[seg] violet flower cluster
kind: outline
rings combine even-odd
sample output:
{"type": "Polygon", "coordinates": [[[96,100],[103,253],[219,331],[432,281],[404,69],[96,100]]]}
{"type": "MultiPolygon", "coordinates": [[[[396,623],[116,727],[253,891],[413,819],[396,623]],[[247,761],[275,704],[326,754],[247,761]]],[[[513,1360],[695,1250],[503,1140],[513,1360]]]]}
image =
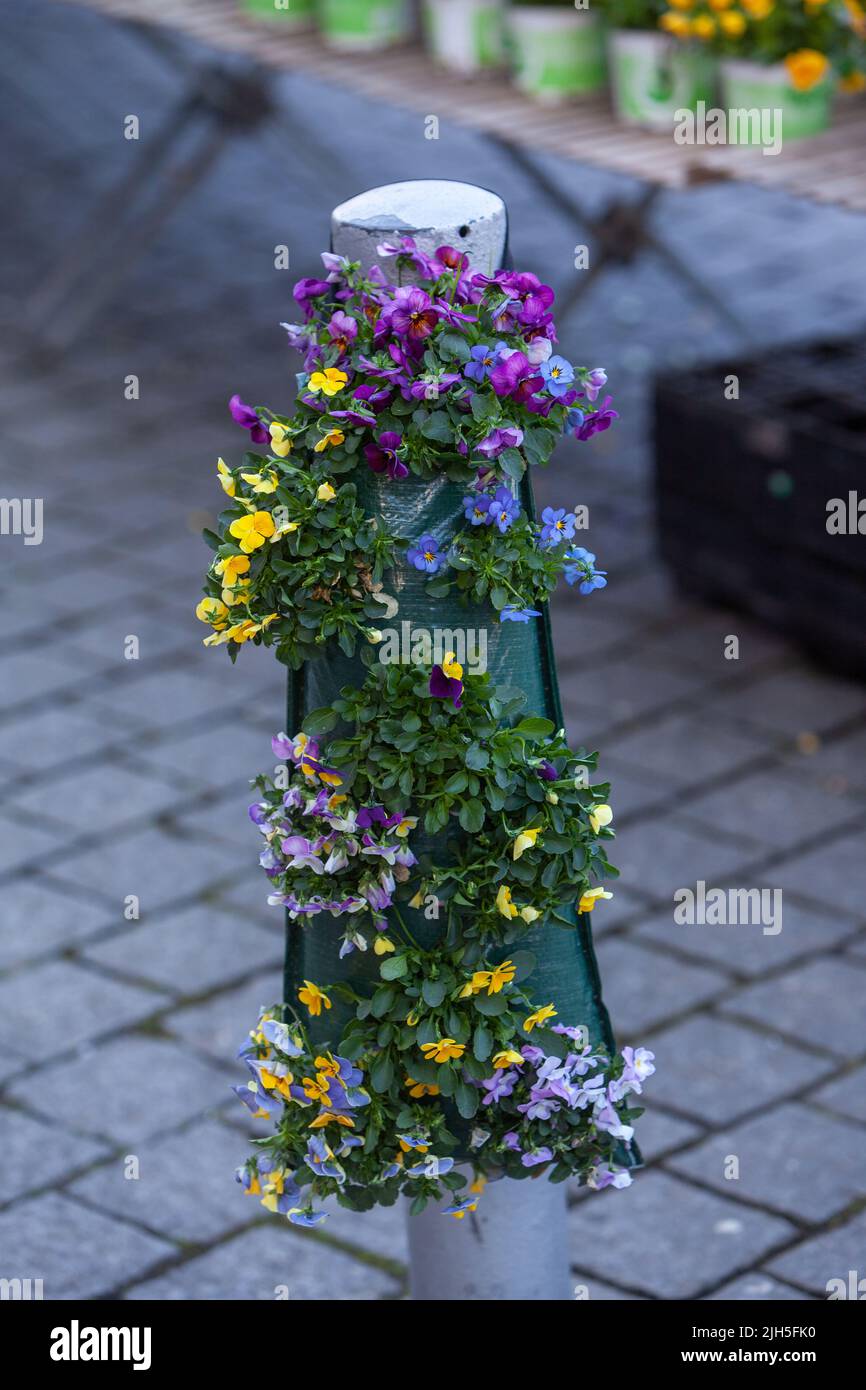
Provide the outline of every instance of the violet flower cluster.
{"type": "MultiPolygon", "coordinates": [[[[633,1136],[633,1126],[622,1117],[622,1102],[630,1095],[641,1095],[644,1082],[655,1072],[654,1054],[644,1048],[624,1048],[612,1069],[607,1058],[585,1042],[585,1029],[553,1024],[551,1030],[570,1042],[564,1056],[547,1054],[543,1048],[529,1043],[501,1055],[493,1075],[476,1083],[483,1091],[484,1118],[473,1134],[473,1148],[480,1149],[492,1140],[525,1170],[565,1160],[571,1151],[594,1144],[613,1154],[615,1141],[628,1146],[633,1136]],[[494,1137],[504,1124],[507,1128],[499,1141],[494,1137]]],[[[588,1184],[596,1188],[629,1186],[632,1180],[628,1169],[611,1166],[610,1160],[599,1157],[588,1172],[588,1184]]]]}
{"type": "Polygon", "coordinates": [[[367,914],[346,928],[340,951],[341,958],[356,949],[366,950],[369,944],[362,927],[368,922],[377,933],[384,933],[396,883],[406,880],[417,860],[408,845],[408,836],[417,823],[416,818],[387,813],[381,806],[355,806],[342,790],[343,776],[321,760],[317,742],[303,734],[290,738],[281,733],[272,740],[273,753],[287,763],[275,779],[259,777],[254,784],[264,795],[249,807],[249,816],[266,841],[258,859],[273,887],[267,903],[285,908],[292,919],[311,918],[325,911],[333,916],[367,914]]]}

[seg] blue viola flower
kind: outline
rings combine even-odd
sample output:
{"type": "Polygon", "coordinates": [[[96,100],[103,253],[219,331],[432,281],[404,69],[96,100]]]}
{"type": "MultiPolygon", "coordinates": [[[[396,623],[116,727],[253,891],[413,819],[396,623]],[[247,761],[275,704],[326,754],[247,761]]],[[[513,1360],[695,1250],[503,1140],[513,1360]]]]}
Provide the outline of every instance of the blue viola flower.
{"type": "Polygon", "coordinates": [[[428,534],[421,537],[415,545],[410,547],[406,553],[407,562],[418,570],[430,574],[436,574],[444,563],[446,558],[439,548],[438,544],[434,537],[428,534]]]}
{"type": "Polygon", "coordinates": [[[512,605],[508,605],[500,611],[500,622],[510,621],[524,623],[529,622],[531,618],[541,616],[540,611],[528,608],[518,609],[512,605]]]}
{"type": "Polygon", "coordinates": [[[465,497],[463,503],[465,519],[475,526],[492,524],[494,519],[491,509],[492,498],[487,494],[478,492],[465,497]]]}
{"type": "Polygon", "coordinates": [[[289,1221],[293,1224],[305,1227],[315,1227],[326,1219],[326,1213],[321,1211],[317,1212],[309,1208],[304,1209],[294,1208],[287,1213],[289,1221]]]}
{"type": "Polygon", "coordinates": [[[501,486],[496,492],[490,502],[489,514],[492,520],[502,534],[506,533],[514,522],[520,515],[521,511],[520,504],[507,487],[501,486]]]}
{"type": "Polygon", "coordinates": [[[563,573],[567,583],[572,586],[580,579],[579,592],[585,595],[607,586],[606,572],[595,569],[596,555],[582,547],[574,547],[563,556],[566,562],[563,573]]]}
{"type": "Polygon", "coordinates": [[[560,356],[553,355],[545,362],[541,362],[539,370],[551,395],[558,397],[565,395],[574,381],[575,376],[574,369],[568,361],[560,356]]]}
{"type": "Polygon", "coordinates": [[[557,545],[564,540],[570,540],[574,537],[576,521],[574,513],[561,508],[557,509],[545,507],[542,514],[541,542],[550,548],[557,545]]]}
{"type": "Polygon", "coordinates": [[[470,359],[463,368],[465,376],[479,383],[484,381],[497,362],[497,348],[486,345],[479,345],[471,348],[470,359]]]}

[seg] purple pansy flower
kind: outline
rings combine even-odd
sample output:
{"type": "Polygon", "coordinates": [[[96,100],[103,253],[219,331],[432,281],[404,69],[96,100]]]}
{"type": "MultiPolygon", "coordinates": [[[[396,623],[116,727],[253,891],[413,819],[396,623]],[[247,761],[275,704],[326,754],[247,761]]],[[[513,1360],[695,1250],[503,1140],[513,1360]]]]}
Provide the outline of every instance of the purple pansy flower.
{"type": "Polygon", "coordinates": [[[447,661],[440,665],[434,665],[432,669],[428,688],[431,696],[437,698],[451,701],[455,711],[462,707],[463,682],[459,677],[447,674],[447,668],[451,668],[452,662],[447,661]]]}
{"type": "Polygon", "coordinates": [[[430,297],[426,292],[416,287],[402,287],[396,291],[393,302],[386,314],[388,322],[392,331],[412,344],[419,344],[431,334],[439,320],[439,314],[430,297]]]}
{"type": "Polygon", "coordinates": [[[392,431],[385,431],[378,438],[377,442],[365,445],[364,452],[368,465],[373,472],[385,474],[393,481],[408,476],[409,469],[396,455],[402,443],[402,435],[392,431]]]}
{"type": "Polygon", "coordinates": [[[498,362],[500,354],[505,345],[499,342],[494,348],[488,345],[478,345],[471,348],[470,359],[464,367],[464,376],[479,383],[484,381],[498,362]]]}
{"type": "Polygon", "coordinates": [[[464,497],[463,502],[465,519],[473,526],[493,524],[493,515],[490,508],[493,499],[486,493],[480,492],[464,497]]]}
{"type": "Polygon", "coordinates": [[[563,571],[567,584],[572,585],[580,578],[579,591],[585,595],[607,586],[606,572],[595,570],[595,555],[582,547],[574,547],[565,554],[564,558],[567,563],[563,571]]]}
{"type": "Polygon", "coordinates": [[[541,615],[540,611],[529,608],[517,608],[512,605],[508,605],[501,610],[499,617],[500,622],[513,621],[511,622],[527,623],[533,618],[541,615]]]}
{"type": "Polygon", "coordinates": [[[519,502],[511,493],[507,487],[501,486],[496,492],[491,500],[489,511],[494,523],[502,534],[506,533],[516,519],[520,516],[521,510],[519,502]]]}
{"type": "Polygon", "coordinates": [[[548,1147],[544,1146],[524,1154],[521,1159],[522,1166],[529,1168],[544,1163],[552,1162],[553,1156],[552,1150],[548,1147]]]}
{"type": "Polygon", "coordinates": [[[507,427],[503,428],[497,428],[492,431],[475,446],[475,452],[480,453],[490,459],[497,458],[506,448],[517,448],[523,441],[524,435],[522,430],[517,427],[507,427]]]}
{"type": "Polygon", "coordinates": [[[250,432],[251,440],[256,443],[267,443],[270,438],[269,432],[255,410],[243,402],[237,393],[229,399],[229,410],[236,423],[250,432]]]}
{"type": "Polygon", "coordinates": [[[576,519],[574,512],[567,512],[564,508],[556,509],[547,506],[542,512],[542,519],[541,540],[549,548],[554,547],[564,540],[572,540],[575,531],[576,519]]]}
{"type": "Polygon", "coordinates": [[[331,287],[328,281],[310,277],[304,277],[295,284],[293,291],[293,297],[302,309],[307,322],[313,317],[314,309],[311,301],[329,292],[331,287]]]}
{"type": "Polygon", "coordinates": [[[618,416],[618,412],[611,408],[610,403],[612,398],[607,396],[598,410],[584,416],[579,411],[571,412],[567,420],[567,425],[572,428],[574,434],[577,439],[583,441],[590,439],[596,433],[606,431],[618,416]]]}
{"type": "Polygon", "coordinates": [[[586,397],[591,402],[595,402],[601,390],[608,380],[606,371],[600,368],[596,368],[584,373],[582,380],[586,397]]]}

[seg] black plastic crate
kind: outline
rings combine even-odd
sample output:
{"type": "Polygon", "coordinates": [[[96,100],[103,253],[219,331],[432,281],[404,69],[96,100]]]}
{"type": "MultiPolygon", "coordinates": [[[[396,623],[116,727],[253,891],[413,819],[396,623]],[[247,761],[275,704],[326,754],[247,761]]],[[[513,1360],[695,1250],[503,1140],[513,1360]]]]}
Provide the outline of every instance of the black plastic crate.
{"type": "Polygon", "coordinates": [[[866,677],[866,533],[832,534],[827,529],[829,499],[866,496],[866,344],[860,339],[814,344],[739,362],[722,361],[655,383],[656,499],[661,554],[683,590],[745,611],[801,642],[832,668],[866,677]],[[740,398],[726,401],[723,382],[733,373],[740,379],[740,398]]]}

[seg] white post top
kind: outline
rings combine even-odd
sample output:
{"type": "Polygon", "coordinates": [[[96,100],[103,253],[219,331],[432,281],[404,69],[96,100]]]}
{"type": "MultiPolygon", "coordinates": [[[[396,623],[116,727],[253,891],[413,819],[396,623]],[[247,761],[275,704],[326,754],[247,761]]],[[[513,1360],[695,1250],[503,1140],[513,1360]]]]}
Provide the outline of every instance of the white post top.
{"type": "Polygon", "coordinates": [[[507,237],[507,212],[504,202],[498,195],[474,185],[444,180],[412,180],[371,189],[339,205],[332,213],[332,245],[335,252],[361,262],[366,267],[378,263],[387,269],[388,263],[377,255],[376,246],[382,241],[412,236],[422,250],[429,253],[445,243],[465,252],[474,268],[491,274],[502,265],[507,237]]]}

